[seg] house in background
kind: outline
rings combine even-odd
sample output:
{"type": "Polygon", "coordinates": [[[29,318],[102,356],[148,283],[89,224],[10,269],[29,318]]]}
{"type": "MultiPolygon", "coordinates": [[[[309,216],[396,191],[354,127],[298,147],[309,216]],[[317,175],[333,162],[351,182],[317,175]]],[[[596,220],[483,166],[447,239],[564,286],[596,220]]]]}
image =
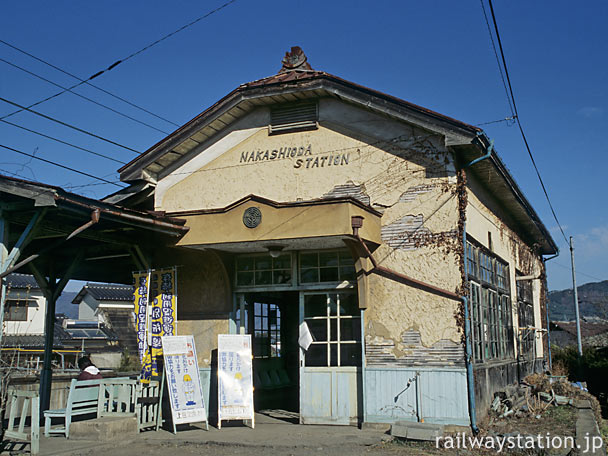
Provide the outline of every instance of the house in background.
{"type": "MultiPolygon", "coordinates": [[[[11,358],[11,364],[35,369],[40,367],[45,342],[44,337],[46,305],[46,298],[32,275],[12,273],[7,278],[7,295],[4,312],[2,351],[4,359],[11,358]]],[[[79,352],[70,342],[71,337],[60,325],[55,326],[53,347],[56,357],[57,367],[66,367],[74,363],[79,352]]]]}
{"type": "Polygon", "coordinates": [[[122,353],[126,351],[131,355],[135,355],[137,351],[137,345],[135,321],[133,298],[133,287],[129,285],[101,283],[87,283],[78,293],[71,303],[78,305],[78,320],[68,320],[64,322],[65,328],[75,336],[82,337],[87,345],[94,362],[101,366],[114,367],[119,365],[122,353]],[[102,337],[102,333],[108,334],[118,342],[110,351],[92,350],[91,342],[102,337]]]}
{"type": "MultiPolygon", "coordinates": [[[[73,301],[80,304],[78,321],[61,316],[54,328],[54,339],[53,346],[55,368],[74,368],[78,357],[83,353],[89,354],[98,366],[104,368],[114,368],[120,364],[122,353],[126,346],[132,354],[136,352],[135,334],[132,313],[132,287],[121,285],[97,284],[87,284],[73,301]]],[[[27,368],[38,369],[41,365],[45,342],[45,325],[46,299],[33,276],[24,274],[10,274],[7,280],[7,297],[5,305],[2,346],[4,358],[11,357],[11,363],[27,368]]]]}
{"type": "Polygon", "coordinates": [[[46,301],[42,291],[37,284],[33,276],[24,274],[19,274],[13,273],[8,276],[7,281],[7,298],[5,303],[3,333],[8,336],[21,335],[42,335],[44,332],[46,301]]]}

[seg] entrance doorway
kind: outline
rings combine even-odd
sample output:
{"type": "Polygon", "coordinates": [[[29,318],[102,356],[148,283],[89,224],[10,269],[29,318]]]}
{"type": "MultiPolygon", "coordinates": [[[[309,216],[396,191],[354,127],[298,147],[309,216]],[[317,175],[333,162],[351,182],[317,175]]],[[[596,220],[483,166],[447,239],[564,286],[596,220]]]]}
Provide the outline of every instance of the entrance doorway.
{"type": "Polygon", "coordinates": [[[361,312],[358,306],[356,294],[352,291],[342,292],[302,292],[300,299],[300,325],[306,325],[312,336],[313,341],[306,351],[301,350],[300,389],[300,422],[308,424],[329,424],[356,425],[361,415],[362,395],[361,312]]]}
{"type": "Polygon", "coordinates": [[[236,314],[236,321],[239,332],[252,335],[254,391],[254,404],[256,411],[267,410],[280,410],[299,413],[299,362],[300,356],[298,344],[299,293],[295,291],[282,291],[280,292],[263,292],[243,293],[238,295],[239,303],[236,314]]]}

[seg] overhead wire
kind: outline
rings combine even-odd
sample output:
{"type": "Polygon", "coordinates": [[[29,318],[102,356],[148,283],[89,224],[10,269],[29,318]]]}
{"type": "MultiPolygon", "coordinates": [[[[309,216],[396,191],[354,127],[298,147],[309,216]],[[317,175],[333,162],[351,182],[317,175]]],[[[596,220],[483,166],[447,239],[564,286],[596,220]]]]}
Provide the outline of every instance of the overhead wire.
{"type": "Polygon", "coordinates": [[[180,124],[172,121],[149,110],[107,90],[92,83],[64,69],[30,53],[12,44],[0,39],[0,43],[1,43],[21,53],[71,77],[80,81],[89,86],[129,105],[158,119],[168,123],[179,128],[180,124]]]}
{"type": "MultiPolygon", "coordinates": [[[[501,65],[493,35],[484,4],[484,0],[480,0],[481,5],[483,12],[484,17],[490,38],[490,39],[495,57],[499,72],[505,92],[511,114],[511,119],[514,119],[516,114],[509,93],[505,79],[505,74],[504,76],[502,65],[501,65]]],[[[495,121],[493,122],[488,122],[481,125],[498,122],[501,121],[495,121]]]]}
{"type": "Polygon", "coordinates": [[[103,154],[85,148],[68,142],[46,134],[37,131],[14,123],[6,120],[0,120],[0,122],[4,123],[31,133],[57,142],[94,155],[113,161],[120,164],[127,164],[125,162],[103,154]]]}
{"type": "MultiPolygon", "coordinates": [[[[117,60],[106,68],[95,73],[85,80],[81,80],[77,83],[63,90],[27,106],[27,108],[31,108],[50,100],[86,83],[112,70],[121,64],[158,44],[163,41],[221,10],[235,2],[237,0],[231,0],[197,18],[172,32],[167,34],[151,43],[121,59],[117,60]]],[[[23,107],[18,110],[3,116],[0,119],[4,119],[27,109],[23,107]]]]}
{"type": "MultiPolygon", "coordinates": [[[[158,128],[146,122],[144,122],[120,111],[76,92],[69,90],[70,93],[89,102],[101,107],[123,117],[157,131],[164,134],[169,134],[169,132],[158,128]]],[[[67,87],[61,85],[51,80],[26,69],[7,60],[0,57],[0,61],[10,66],[57,87],[67,90],[67,87]]]]}
{"type": "MultiPolygon", "coordinates": [[[[20,108],[24,110],[39,116],[51,121],[62,125],[98,139],[138,154],[140,154],[140,152],[134,149],[96,134],[90,132],[57,119],[26,107],[12,101],[6,99],[0,96],[0,100],[6,103],[20,108]]],[[[0,118],[0,120],[4,120],[4,118],[0,118]]]]}
{"type": "Polygon", "coordinates": [[[42,158],[32,154],[4,145],[0,144],[0,147],[22,155],[44,162],[85,176],[105,182],[105,183],[114,185],[121,188],[124,188],[124,186],[119,185],[115,182],[110,181],[105,179],[76,169],[53,161],[42,158]]]}
{"type": "Polygon", "coordinates": [[[492,2],[492,0],[488,0],[493,23],[503,65],[506,79],[512,103],[515,119],[519,129],[527,151],[530,158],[546,199],[549,205],[552,214],[567,245],[569,245],[569,241],[564,231],[549,197],[548,192],[542,178],[537,166],[533,155],[525,134],[519,117],[516,103],[505,57],[498,27],[492,2]]]}

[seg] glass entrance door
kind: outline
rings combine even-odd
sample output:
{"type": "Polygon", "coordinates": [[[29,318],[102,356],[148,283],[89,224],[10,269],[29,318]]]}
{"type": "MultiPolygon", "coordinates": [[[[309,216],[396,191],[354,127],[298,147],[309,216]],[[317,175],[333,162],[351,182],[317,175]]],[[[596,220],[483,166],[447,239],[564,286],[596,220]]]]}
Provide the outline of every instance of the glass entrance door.
{"type": "Polygon", "coordinates": [[[300,421],[304,423],[325,424],[356,424],[358,419],[361,367],[361,313],[358,307],[356,294],[352,292],[303,292],[300,296],[300,325],[306,325],[314,340],[306,351],[301,348],[300,389],[300,421]]]}

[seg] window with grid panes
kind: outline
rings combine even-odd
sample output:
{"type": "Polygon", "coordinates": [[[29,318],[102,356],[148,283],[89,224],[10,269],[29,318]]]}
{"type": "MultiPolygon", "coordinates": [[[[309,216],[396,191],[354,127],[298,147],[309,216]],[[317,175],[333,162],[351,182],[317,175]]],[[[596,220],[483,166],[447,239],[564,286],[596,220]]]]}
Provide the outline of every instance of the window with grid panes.
{"type": "Polygon", "coordinates": [[[4,321],[27,321],[28,304],[26,300],[6,300],[4,314],[4,321]]]}
{"type": "Polygon", "coordinates": [[[471,322],[473,345],[473,357],[476,362],[495,359],[503,359],[513,357],[513,347],[512,318],[509,295],[509,270],[508,265],[493,254],[467,241],[467,255],[468,277],[470,282],[471,322]],[[473,260],[468,255],[474,255],[473,260]]]}
{"type": "Polygon", "coordinates": [[[280,310],[278,305],[270,303],[253,302],[254,322],[253,353],[254,357],[258,358],[281,357],[280,329],[280,310]]]}
{"type": "Polygon", "coordinates": [[[472,333],[473,357],[476,361],[482,359],[482,349],[483,345],[482,334],[482,322],[480,306],[480,288],[479,284],[470,281],[470,297],[471,315],[472,319],[471,323],[472,333]]]}
{"type": "Polygon", "coordinates": [[[535,331],[527,328],[535,328],[533,302],[532,285],[530,280],[521,280],[517,282],[517,295],[518,307],[519,329],[520,351],[523,356],[527,358],[534,358],[535,346],[534,341],[535,331]]]}
{"type": "Polygon", "coordinates": [[[300,282],[304,284],[309,283],[338,282],[347,281],[355,281],[356,275],[352,255],[345,249],[340,251],[327,251],[305,252],[300,252],[300,282]]]}
{"type": "Polygon", "coordinates": [[[313,337],[313,342],[305,353],[305,367],[320,367],[361,366],[361,325],[360,312],[357,302],[356,293],[320,293],[318,294],[305,294],[304,299],[304,319],[313,337]]]}
{"type": "Polygon", "coordinates": [[[473,275],[471,276],[478,277],[478,249],[471,244],[467,242],[467,254],[468,270],[468,274],[473,275]]]}
{"type": "Polygon", "coordinates": [[[236,284],[241,287],[250,286],[290,285],[292,280],[291,259],[291,253],[283,254],[276,258],[273,258],[268,255],[243,256],[236,259],[236,284]]]}

